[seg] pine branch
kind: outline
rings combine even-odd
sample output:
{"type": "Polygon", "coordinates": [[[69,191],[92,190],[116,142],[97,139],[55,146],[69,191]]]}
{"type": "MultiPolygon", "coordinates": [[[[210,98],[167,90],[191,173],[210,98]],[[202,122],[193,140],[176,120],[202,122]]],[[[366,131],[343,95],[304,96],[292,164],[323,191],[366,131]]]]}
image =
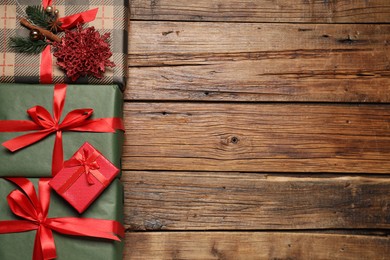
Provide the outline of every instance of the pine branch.
{"type": "Polygon", "coordinates": [[[26,11],[26,13],[29,19],[30,20],[36,25],[40,27],[42,27],[46,29],[49,29],[52,18],[45,10],[43,7],[44,6],[27,6],[26,11]]]}
{"type": "Polygon", "coordinates": [[[10,46],[15,49],[16,52],[25,53],[38,54],[42,52],[44,48],[48,45],[48,43],[42,40],[32,41],[28,38],[18,37],[11,37],[10,40],[10,46]]]}

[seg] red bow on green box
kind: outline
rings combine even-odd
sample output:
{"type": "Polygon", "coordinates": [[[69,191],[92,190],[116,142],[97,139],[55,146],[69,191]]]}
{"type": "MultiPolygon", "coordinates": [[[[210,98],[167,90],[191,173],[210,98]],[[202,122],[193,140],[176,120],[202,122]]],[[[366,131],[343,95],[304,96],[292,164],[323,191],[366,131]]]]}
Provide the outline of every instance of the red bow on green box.
{"type": "Polygon", "coordinates": [[[50,202],[50,186],[48,185],[49,179],[44,178],[39,180],[39,198],[33,185],[27,178],[6,178],[10,181],[17,185],[22,190],[15,190],[10,193],[7,198],[8,203],[11,210],[14,214],[22,218],[24,220],[16,220],[0,221],[0,234],[24,232],[35,230],[37,231],[34,244],[33,260],[40,260],[53,259],[57,257],[55,243],[53,235],[53,231],[63,234],[75,236],[80,236],[98,238],[119,241],[124,237],[124,228],[119,222],[112,220],[107,220],[88,218],[62,217],[52,218],[48,218],[48,214],[50,202]]]}
{"type": "Polygon", "coordinates": [[[35,106],[27,110],[31,120],[0,120],[0,132],[18,132],[33,131],[33,132],[22,135],[7,141],[2,144],[9,150],[13,152],[26,147],[42,139],[51,134],[55,133],[56,135],[53,151],[52,160],[52,175],[54,176],[63,166],[63,155],[62,132],[67,131],[89,132],[114,133],[117,129],[124,130],[122,119],[117,117],[111,118],[105,118],[89,119],[93,113],[93,109],[87,108],[76,109],[68,113],[61,123],[60,120],[65,102],[67,84],[56,84],[54,88],[53,107],[53,116],[43,106],[35,106]]]}

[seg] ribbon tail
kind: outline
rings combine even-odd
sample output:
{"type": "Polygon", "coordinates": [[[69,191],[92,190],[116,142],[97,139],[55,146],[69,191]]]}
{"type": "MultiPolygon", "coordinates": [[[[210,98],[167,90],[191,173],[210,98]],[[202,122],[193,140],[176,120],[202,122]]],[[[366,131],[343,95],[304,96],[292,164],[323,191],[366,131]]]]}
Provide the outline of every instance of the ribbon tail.
{"type": "Polygon", "coordinates": [[[28,146],[42,139],[50,134],[51,134],[52,130],[49,129],[45,130],[47,129],[32,133],[31,133],[16,137],[5,142],[1,144],[12,152],[14,152],[18,150],[28,146]]]}
{"type": "Polygon", "coordinates": [[[49,44],[43,51],[41,55],[40,72],[40,83],[45,84],[49,84],[53,82],[52,64],[51,47],[49,44]]]}
{"type": "Polygon", "coordinates": [[[82,24],[90,22],[94,20],[95,20],[98,10],[98,8],[97,8],[82,12],[72,15],[64,17],[63,17],[59,19],[62,24],[61,23],[61,28],[65,30],[71,29],[75,27],[80,23],[82,24]]]}
{"type": "Polygon", "coordinates": [[[0,221],[0,234],[13,233],[24,232],[38,229],[38,226],[30,221],[18,220],[10,220],[8,221],[0,221]]]}
{"type": "Polygon", "coordinates": [[[33,258],[31,259],[36,260],[46,260],[43,257],[43,253],[42,249],[40,236],[41,234],[41,229],[40,227],[37,231],[34,242],[33,258]]]}
{"type": "Polygon", "coordinates": [[[34,122],[29,120],[0,120],[0,132],[19,132],[36,130],[40,130],[42,128],[34,122]]]}
{"type": "Polygon", "coordinates": [[[32,260],[48,260],[57,258],[54,240],[54,238],[51,230],[43,226],[41,226],[38,230],[35,238],[33,256],[32,260]]]}
{"type": "Polygon", "coordinates": [[[43,258],[41,259],[54,259],[57,257],[56,252],[55,244],[53,234],[51,230],[43,225],[41,225],[40,230],[39,236],[40,244],[41,248],[40,249],[42,253],[43,258]]]}
{"type": "Polygon", "coordinates": [[[95,183],[95,182],[90,173],[87,173],[86,175],[87,181],[89,185],[94,185],[95,183]]]}

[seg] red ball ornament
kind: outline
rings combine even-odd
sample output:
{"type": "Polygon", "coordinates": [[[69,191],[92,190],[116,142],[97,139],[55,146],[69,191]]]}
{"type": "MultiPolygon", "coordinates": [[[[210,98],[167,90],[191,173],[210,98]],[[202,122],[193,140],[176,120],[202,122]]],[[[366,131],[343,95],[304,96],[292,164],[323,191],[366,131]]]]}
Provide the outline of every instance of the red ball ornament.
{"type": "Polygon", "coordinates": [[[57,65],[61,68],[66,71],[66,75],[73,81],[77,80],[79,77],[91,75],[99,79],[103,77],[107,67],[115,67],[115,64],[108,59],[113,55],[110,49],[110,44],[108,41],[111,33],[106,33],[102,35],[92,27],[84,29],[79,25],[75,31],[66,31],[65,35],[60,43],[54,42],[55,51],[53,55],[57,58],[57,65]]]}

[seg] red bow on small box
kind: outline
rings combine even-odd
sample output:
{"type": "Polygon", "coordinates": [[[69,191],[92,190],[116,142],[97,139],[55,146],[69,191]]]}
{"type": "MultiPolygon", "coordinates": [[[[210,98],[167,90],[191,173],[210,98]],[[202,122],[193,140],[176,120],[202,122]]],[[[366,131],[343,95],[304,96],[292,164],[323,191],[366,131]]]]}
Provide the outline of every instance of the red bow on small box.
{"type": "Polygon", "coordinates": [[[109,181],[98,170],[100,167],[96,160],[100,155],[99,151],[94,150],[91,155],[89,149],[84,148],[79,151],[69,160],[64,162],[64,167],[68,168],[71,167],[78,167],[78,170],[74,172],[71,178],[69,178],[69,184],[65,183],[64,184],[60,191],[66,191],[67,187],[73,183],[78,178],[84,173],[86,176],[87,182],[91,185],[95,184],[95,182],[92,176],[93,176],[101,183],[105,186],[107,186],[109,181]]]}
{"type": "Polygon", "coordinates": [[[62,218],[47,218],[50,202],[50,186],[48,185],[49,179],[39,179],[39,199],[32,183],[27,178],[6,178],[18,186],[23,191],[15,190],[8,195],[7,200],[11,210],[15,214],[25,220],[18,220],[0,221],[0,234],[23,232],[37,230],[34,245],[33,260],[40,260],[53,259],[57,257],[55,244],[53,235],[53,231],[63,234],[77,236],[81,236],[99,238],[120,241],[120,237],[124,237],[124,228],[119,222],[112,220],[107,220],[87,218],[64,217],[62,218]]]}
{"type": "Polygon", "coordinates": [[[80,148],[69,160],[64,163],[64,167],[58,173],[48,184],[61,196],[66,200],[80,213],[84,212],[89,206],[107,187],[115,178],[119,172],[119,169],[115,167],[115,166],[90,144],[86,141],[80,148]]]}
{"type": "Polygon", "coordinates": [[[40,140],[53,133],[56,133],[55,144],[54,144],[52,160],[52,174],[53,176],[63,167],[63,155],[62,132],[67,131],[114,133],[116,129],[124,130],[123,122],[121,118],[108,118],[88,119],[93,113],[93,109],[89,108],[76,109],[68,113],[61,123],[60,120],[65,102],[67,84],[56,84],[54,88],[53,109],[53,118],[50,114],[44,107],[40,106],[33,107],[27,110],[31,120],[0,120],[0,132],[14,132],[35,131],[12,139],[1,144],[12,152],[26,147],[40,140]]]}

